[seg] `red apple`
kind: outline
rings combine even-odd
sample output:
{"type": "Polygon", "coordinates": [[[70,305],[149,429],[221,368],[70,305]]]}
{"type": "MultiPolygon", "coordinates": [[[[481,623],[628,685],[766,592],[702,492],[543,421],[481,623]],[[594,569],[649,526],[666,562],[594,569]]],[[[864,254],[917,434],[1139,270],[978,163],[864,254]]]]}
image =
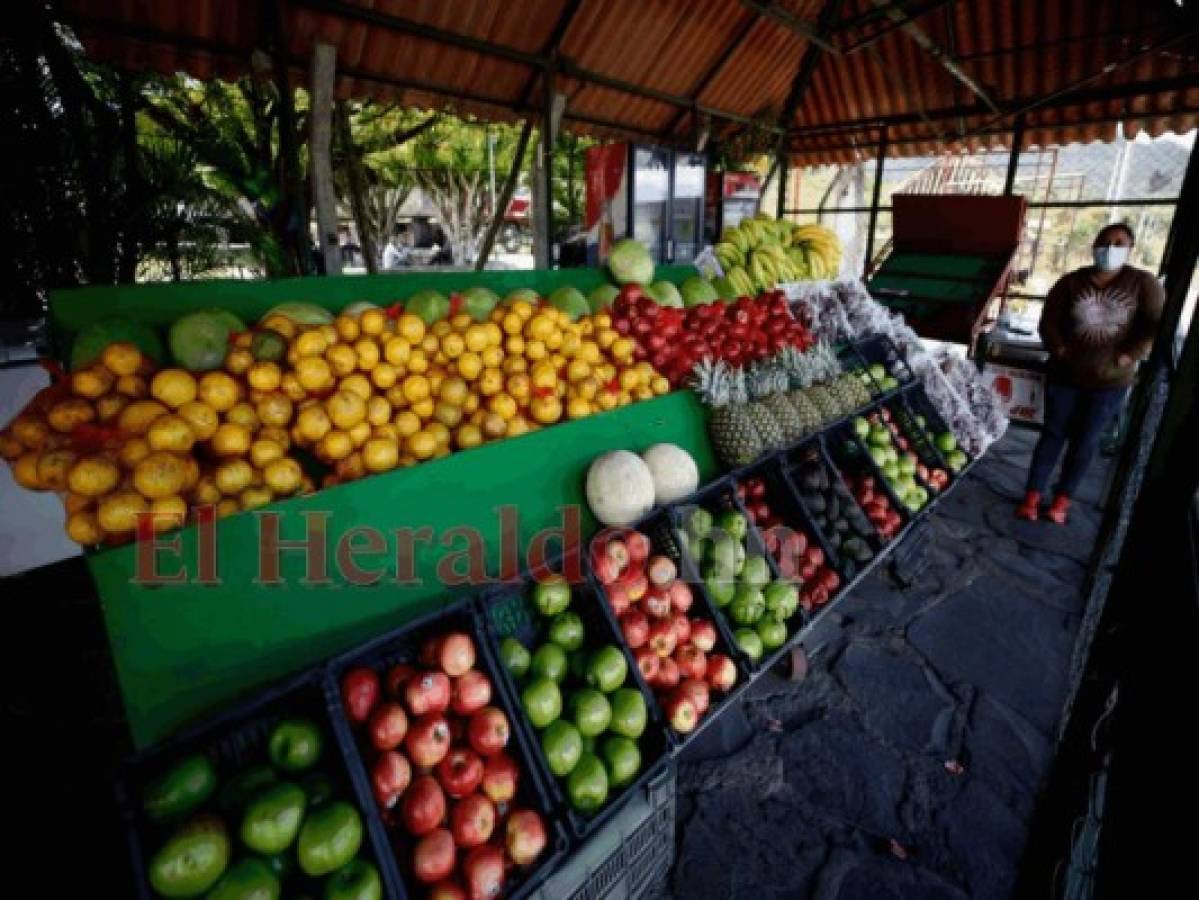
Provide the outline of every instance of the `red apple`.
{"type": "Polygon", "coordinates": [[[619,538],[614,538],[605,544],[603,550],[603,555],[613,563],[616,567],[618,575],[626,569],[630,562],[630,553],[624,541],[619,538]]]}
{"type": "Polygon", "coordinates": [[[689,585],[680,580],[676,580],[670,586],[669,590],[670,598],[673,608],[678,612],[685,613],[691,608],[693,601],[693,594],[689,585]]]}
{"type": "Polygon", "coordinates": [[[383,751],[392,750],[401,744],[407,732],[408,722],[404,709],[399,703],[389,701],[377,706],[371,715],[368,727],[372,744],[376,750],[383,751]]]}
{"type": "Polygon", "coordinates": [[[413,872],[416,878],[424,883],[433,883],[449,877],[453,872],[455,861],[455,849],[453,836],[448,829],[439,828],[424,836],[417,844],[413,852],[413,872]]]}
{"type": "Polygon", "coordinates": [[[470,719],[467,730],[468,740],[475,751],[484,756],[490,756],[502,751],[508,742],[510,734],[509,724],[505,713],[497,707],[489,706],[478,711],[470,719]]]}
{"type": "Polygon", "coordinates": [[[694,702],[685,694],[676,690],[668,696],[664,705],[664,711],[671,726],[676,731],[684,734],[692,732],[698,723],[698,714],[694,702]]]}
{"type": "Polygon", "coordinates": [[[608,601],[614,615],[618,617],[622,616],[630,607],[630,602],[626,586],[616,583],[607,586],[606,590],[608,601]]]}
{"type": "Polygon", "coordinates": [[[670,656],[660,658],[660,663],[656,681],[656,685],[661,688],[668,690],[677,686],[680,680],[680,672],[677,664],[670,656]]]}
{"type": "Polygon", "coordinates": [[[462,873],[470,900],[495,900],[500,897],[503,891],[505,872],[504,855],[502,850],[492,845],[482,845],[469,851],[462,863],[462,873]]]}
{"type": "Polygon", "coordinates": [[[488,841],[495,827],[497,815],[495,805],[486,797],[479,794],[472,794],[455,805],[451,813],[451,831],[457,846],[466,848],[475,847],[488,841]]]}
{"type": "Polygon", "coordinates": [[[442,712],[448,708],[451,697],[451,684],[448,676],[441,672],[423,672],[417,677],[410,678],[405,686],[405,701],[410,712],[417,717],[429,713],[442,712]]]}
{"type": "Polygon", "coordinates": [[[501,752],[488,757],[484,761],[484,771],[481,786],[483,792],[495,803],[504,803],[512,800],[515,796],[519,779],[519,768],[514,760],[506,754],[501,752]]]}
{"type": "Polygon", "coordinates": [[[638,609],[629,609],[620,618],[620,624],[624,638],[630,649],[635,650],[644,645],[648,638],[650,626],[645,614],[638,609]]]}
{"type": "Polygon", "coordinates": [[[393,750],[387,750],[378,757],[372,769],[372,784],[374,795],[380,807],[386,809],[392,808],[411,782],[411,767],[406,757],[393,750]]]}
{"type": "Polygon", "coordinates": [[[660,658],[652,648],[643,645],[635,651],[634,658],[644,680],[648,683],[653,683],[658,676],[660,665],[660,658]]]}
{"type": "Polygon", "coordinates": [[[655,587],[650,589],[645,593],[642,605],[649,616],[656,619],[660,619],[670,615],[672,607],[669,593],[661,588],[655,587]]]}
{"type": "Polygon", "coordinates": [[[349,670],[342,678],[342,698],[347,717],[355,725],[366,722],[379,696],[379,680],[375,671],[369,668],[362,667],[349,670]]]}
{"type": "Polygon", "coordinates": [[[439,713],[431,713],[415,720],[411,725],[405,740],[405,749],[410,760],[417,768],[430,768],[437,765],[446,755],[450,746],[450,729],[444,716],[439,713]]]}
{"type": "Polygon", "coordinates": [[[485,674],[476,670],[470,670],[454,680],[452,691],[451,709],[460,716],[468,716],[487,705],[491,701],[492,691],[491,683],[485,674]]]}
{"type": "Polygon", "coordinates": [[[650,582],[654,585],[660,587],[666,587],[677,578],[677,568],[675,564],[669,557],[662,555],[656,555],[648,560],[647,567],[647,572],[650,582]]]}
{"type": "Polygon", "coordinates": [[[532,810],[519,809],[512,812],[508,819],[506,829],[506,845],[510,858],[518,865],[528,865],[535,861],[542,853],[547,843],[547,834],[541,817],[532,810]]]}
{"type": "Polygon", "coordinates": [[[406,830],[415,837],[428,834],[440,825],[444,819],[446,811],[446,800],[442,788],[431,775],[422,775],[414,780],[404,794],[401,806],[401,820],[406,830]]]}
{"type": "Polygon", "coordinates": [[[720,691],[727,692],[735,685],[737,677],[736,667],[731,658],[723,654],[713,654],[708,657],[705,675],[705,679],[712,688],[720,691]]]}
{"type": "Polygon", "coordinates": [[[468,900],[466,893],[459,885],[452,881],[447,880],[443,880],[432,886],[427,900],[468,900]]]}
{"type": "MultiPolygon", "coordinates": [[[[648,580],[643,572],[636,572],[626,581],[621,582],[625,589],[629,602],[634,603],[639,602],[646,594],[649,588],[649,584],[648,580]]],[[[627,575],[634,570],[630,569],[625,574],[627,575]]]]}
{"type": "Polygon", "coordinates": [[[695,618],[691,620],[691,642],[701,650],[707,653],[711,652],[715,646],[717,635],[713,622],[705,619],[695,618]]]}
{"type": "Polygon", "coordinates": [[[661,657],[668,657],[674,651],[677,641],[672,620],[657,620],[651,625],[648,646],[661,657]]]}
{"type": "Polygon", "coordinates": [[[387,671],[385,682],[388,695],[397,700],[403,699],[405,686],[408,680],[420,671],[413,666],[406,664],[397,664],[387,671]]]}
{"type": "Polygon", "coordinates": [[[680,683],[678,691],[690,699],[695,707],[698,716],[702,717],[708,710],[710,703],[710,694],[708,684],[702,680],[702,675],[697,678],[687,678],[680,683]]]}
{"type": "Polygon", "coordinates": [[[596,556],[593,560],[593,569],[597,577],[602,584],[606,586],[611,585],[616,582],[622,571],[615,560],[611,557],[605,554],[601,554],[596,556]]]}
{"type": "Polygon", "coordinates": [[[707,669],[707,660],[705,654],[695,645],[689,643],[683,645],[676,650],[674,658],[679,668],[681,679],[700,679],[704,677],[707,669]]]}
{"type": "Polygon", "coordinates": [[[451,750],[437,766],[437,777],[445,792],[452,798],[459,799],[474,793],[481,783],[484,775],[484,767],[482,759],[472,750],[459,747],[451,750]]]}
{"type": "Polygon", "coordinates": [[[476,651],[472,640],[469,635],[461,632],[453,632],[444,636],[441,642],[438,653],[438,663],[445,674],[453,678],[463,675],[474,666],[476,658],[476,651]]]}
{"type": "Polygon", "coordinates": [[[423,643],[418,658],[419,665],[429,667],[437,666],[438,662],[441,636],[435,636],[428,639],[423,643]]]}
{"type": "Polygon", "coordinates": [[[631,562],[637,562],[644,561],[649,555],[651,551],[651,544],[648,538],[643,534],[634,531],[628,534],[625,541],[631,562]]]}
{"type": "Polygon", "coordinates": [[[689,619],[681,612],[675,612],[671,618],[672,626],[675,634],[676,642],[676,647],[689,641],[691,636],[691,624],[689,619]]]}

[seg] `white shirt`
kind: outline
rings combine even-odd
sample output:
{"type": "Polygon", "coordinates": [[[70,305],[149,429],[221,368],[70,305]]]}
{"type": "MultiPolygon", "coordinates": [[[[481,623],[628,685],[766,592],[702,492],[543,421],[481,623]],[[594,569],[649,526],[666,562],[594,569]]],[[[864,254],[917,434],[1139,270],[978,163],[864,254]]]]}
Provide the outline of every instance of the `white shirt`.
{"type": "Polygon", "coordinates": [[[405,258],[406,254],[402,253],[400,249],[392,243],[388,243],[383,252],[382,263],[384,269],[400,268],[405,258]]]}

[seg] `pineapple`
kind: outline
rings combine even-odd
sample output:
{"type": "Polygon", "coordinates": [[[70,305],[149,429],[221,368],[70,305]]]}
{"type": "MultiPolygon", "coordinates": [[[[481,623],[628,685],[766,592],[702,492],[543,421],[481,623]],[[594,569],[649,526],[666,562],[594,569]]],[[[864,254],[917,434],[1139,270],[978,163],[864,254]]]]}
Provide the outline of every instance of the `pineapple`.
{"type": "Polygon", "coordinates": [[[774,391],[774,377],[763,367],[756,367],[750,373],[738,372],[736,376],[743,379],[748,389],[751,400],[748,409],[765,450],[774,450],[781,449],[789,443],[783,423],[776,419],[767,400],[774,391]]]}
{"type": "Polygon", "coordinates": [[[817,410],[822,425],[835,421],[843,416],[841,404],[827,383],[822,383],[811,386],[802,392],[817,410]]]}
{"type": "Polygon", "coordinates": [[[787,397],[800,419],[803,434],[810,434],[818,430],[822,422],[820,410],[815,406],[805,392],[812,384],[812,370],[810,354],[802,353],[793,347],[789,346],[783,349],[777,357],[778,363],[788,380],[789,391],[787,397]]]}
{"type": "Polygon", "coordinates": [[[789,382],[788,376],[777,363],[765,363],[761,368],[764,373],[762,377],[768,380],[771,392],[761,401],[768,409],[775,420],[782,428],[785,445],[793,444],[806,435],[810,430],[802,414],[791,401],[787,393],[789,382]]]}
{"type": "Polygon", "coordinates": [[[694,387],[702,402],[710,408],[708,429],[716,455],[726,467],[735,468],[752,463],[765,449],[748,409],[743,381],[735,378],[723,361],[714,363],[705,357],[694,369],[694,387]]]}

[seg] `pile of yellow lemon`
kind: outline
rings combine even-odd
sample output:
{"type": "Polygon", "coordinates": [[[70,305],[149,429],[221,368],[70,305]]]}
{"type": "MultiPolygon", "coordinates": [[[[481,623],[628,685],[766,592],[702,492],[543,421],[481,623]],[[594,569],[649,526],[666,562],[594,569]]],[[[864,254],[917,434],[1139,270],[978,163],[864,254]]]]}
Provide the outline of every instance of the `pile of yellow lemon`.
{"type": "Polygon", "coordinates": [[[178,368],[159,369],[131,343],[111,343],[96,361],[40,394],[0,435],[0,454],[10,462],[16,482],[29,489],[61,492],[67,512],[66,534],[84,546],[121,541],[133,536],[145,512],[157,533],[180,527],[201,507],[212,507],[222,517],[316,488],[293,453],[301,447],[325,465],[324,487],[426,460],[667,393],[670,384],[647,363],[634,360],[635,342],[617,333],[605,312],[571,321],[561,310],[520,300],[495,309],[484,322],[461,313],[428,326],[416,315],[373,308],[322,325],[304,326],[282,316],[267,317],[255,332],[236,336],[220,369],[197,374],[178,368]]]}

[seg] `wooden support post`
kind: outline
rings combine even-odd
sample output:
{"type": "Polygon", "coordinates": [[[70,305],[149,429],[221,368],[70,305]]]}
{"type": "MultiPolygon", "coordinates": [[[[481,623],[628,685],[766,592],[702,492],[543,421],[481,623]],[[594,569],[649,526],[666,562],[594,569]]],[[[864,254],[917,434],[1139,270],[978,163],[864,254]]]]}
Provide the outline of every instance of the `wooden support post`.
{"type": "Polygon", "coordinates": [[[311,95],[309,146],[313,200],[316,211],[319,250],[324,261],[324,274],[329,275],[341,274],[341,255],[338,236],[337,198],[334,185],[330,153],[336,67],[336,47],[328,44],[316,44],[313,52],[310,83],[311,95]]]}
{"type": "Polygon", "coordinates": [[[864,264],[864,277],[870,274],[873,261],[874,240],[882,186],[888,141],[888,128],[883,127],[880,135],[876,168],[876,174],[869,221],[864,264]]]}

